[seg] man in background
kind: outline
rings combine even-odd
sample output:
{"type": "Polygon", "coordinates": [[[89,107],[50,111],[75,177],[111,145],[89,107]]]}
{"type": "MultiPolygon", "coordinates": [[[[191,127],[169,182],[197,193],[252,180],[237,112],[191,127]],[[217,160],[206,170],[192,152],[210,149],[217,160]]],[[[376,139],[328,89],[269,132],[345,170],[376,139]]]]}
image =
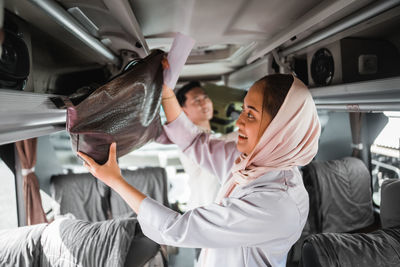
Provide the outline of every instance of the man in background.
{"type": "MultiPolygon", "coordinates": [[[[189,119],[204,132],[212,134],[212,138],[227,139],[231,140],[236,137],[236,134],[222,137],[221,134],[216,134],[212,132],[210,122],[213,116],[213,103],[201,86],[199,82],[195,81],[184,85],[184,86],[177,91],[176,96],[181,107],[189,119]]],[[[188,185],[191,190],[189,200],[187,204],[188,209],[190,209],[212,203],[215,199],[220,187],[218,178],[201,167],[196,163],[180,152],[180,159],[185,171],[189,175],[188,185]]]]}

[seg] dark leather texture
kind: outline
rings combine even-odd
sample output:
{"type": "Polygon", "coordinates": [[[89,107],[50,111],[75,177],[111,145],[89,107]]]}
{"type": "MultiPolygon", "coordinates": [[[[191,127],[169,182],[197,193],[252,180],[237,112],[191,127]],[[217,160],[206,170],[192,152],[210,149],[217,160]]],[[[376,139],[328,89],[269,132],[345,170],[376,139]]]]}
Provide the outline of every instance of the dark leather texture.
{"type": "Polygon", "coordinates": [[[70,105],[67,109],[67,130],[70,134],[73,150],[82,152],[90,156],[99,164],[104,164],[108,158],[110,144],[115,141],[117,145],[117,158],[134,150],[155,139],[161,133],[161,123],[159,113],[163,79],[163,71],[161,63],[164,53],[159,50],[155,50],[147,57],[139,61],[128,70],[113,79],[90,94],[78,104],[71,102],[77,105],[70,105]]]}

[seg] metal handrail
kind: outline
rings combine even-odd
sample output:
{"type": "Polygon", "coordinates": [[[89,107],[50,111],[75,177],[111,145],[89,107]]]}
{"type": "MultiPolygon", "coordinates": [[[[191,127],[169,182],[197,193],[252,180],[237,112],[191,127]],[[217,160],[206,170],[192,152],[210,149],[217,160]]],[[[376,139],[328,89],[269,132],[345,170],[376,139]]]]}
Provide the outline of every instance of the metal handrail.
{"type": "Polygon", "coordinates": [[[100,56],[108,62],[110,62],[118,67],[120,64],[120,59],[97,39],[90,35],[71,15],[58,4],[52,0],[29,0],[44,11],[58,23],[87,45],[89,47],[100,56]]]}
{"type": "Polygon", "coordinates": [[[400,169],[394,166],[384,163],[380,162],[376,160],[371,160],[371,163],[377,165],[375,166],[381,167],[394,171],[398,176],[400,179],[400,169]]]}
{"type": "Polygon", "coordinates": [[[354,14],[350,15],[326,28],[293,45],[288,47],[279,53],[284,57],[305,48],[330,37],[336,34],[354,26],[364,21],[374,17],[400,4],[400,0],[387,0],[385,1],[378,1],[362,9],[354,14]]]}
{"type": "Polygon", "coordinates": [[[10,143],[17,141],[40,136],[60,131],[65,129],[66,117],[66,110],[59,110],[49,99],[55,95],[40,94],[28,92],[0,89],[0,145],[10,143]]]}

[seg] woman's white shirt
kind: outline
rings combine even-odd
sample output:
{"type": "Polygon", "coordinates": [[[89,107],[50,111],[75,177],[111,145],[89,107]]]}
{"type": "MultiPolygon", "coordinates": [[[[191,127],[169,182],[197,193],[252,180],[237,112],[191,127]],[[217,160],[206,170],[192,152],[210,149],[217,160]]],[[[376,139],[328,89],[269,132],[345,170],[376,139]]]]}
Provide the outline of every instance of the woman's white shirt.
{"type": "MultiPolygon", "coordinates": [[[[224,198],[221,204],[215,203],[190,210],[182,215],[149,198],[144,199],[139,210],[138,219],[144,234],[158,243],[181,247],[207,248],[206,262],[202,263],[203,255],[200,256],[199,266],[238,266],[286,266],[286,259],[289,249],[299,238],[307,218],[309,205],[308,195],[303,185],[301,175],[296,167],[289,170],[271,171],[248,184],[243,186],[237,186],[228,198],[224,198]]],[[[210,139],[208,135],[196,128],[183,112],[177,119],[164,127],[165,133],[170,140],[178,145],[183,151],[187,155],[209,171],[221,179],[222,183],[231,177],[230,170],[234,161],[241,154],[236,149],[236,142],[225,142],[220,140],[210,139]]]]}
{"type": "MultiPolygon", "coordinates": [[[[188,177],[187,183],[190,190],[190,194],[187,203],[187,208],[186,210],[195,208],[213,203],[221,186],[218,178],[207,170],[203,168],[196,162],[187,156],[181,151],[179,153],[179,158],[184,169],[188,177]]],[[[211,139],[215,139],[224,140],[225,142],[237,140],[238,133],[234,132],[227,134],[223,135],[209,131],[204,130],[197,126],[201,130],[206,133],[209,133],[211,139]]]]}

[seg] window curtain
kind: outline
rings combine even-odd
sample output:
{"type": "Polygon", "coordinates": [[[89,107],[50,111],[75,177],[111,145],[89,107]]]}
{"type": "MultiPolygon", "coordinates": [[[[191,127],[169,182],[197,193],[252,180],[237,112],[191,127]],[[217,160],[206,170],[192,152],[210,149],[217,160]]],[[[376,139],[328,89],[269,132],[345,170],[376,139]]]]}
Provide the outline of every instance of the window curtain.
{"type": "Polygon", "coordinates": [[[23,192],[24,196],[27,225],[30,225],[42,223],[48,222],[47,221],[42,205],[38,180],[35,174],[34,169],[36,162],[37,154],[36,156],[37,146],[37,140],[38,139],[34,138],[16,142],[16,146],[18,154],[21,164],[22,168],[23,182],[23,192]]]}

